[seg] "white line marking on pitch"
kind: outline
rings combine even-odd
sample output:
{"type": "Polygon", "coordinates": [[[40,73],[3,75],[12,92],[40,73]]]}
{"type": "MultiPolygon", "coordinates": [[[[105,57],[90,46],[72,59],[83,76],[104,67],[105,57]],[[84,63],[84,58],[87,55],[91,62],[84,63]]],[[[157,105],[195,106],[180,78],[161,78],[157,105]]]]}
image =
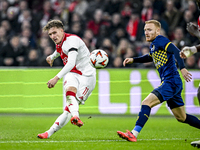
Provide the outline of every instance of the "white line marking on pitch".
{"type": "MultiPolygon", "coordinates": [[[[7,143],[17,143],[15,144],[20,143],[69,143],[84,142],[82,143],[87,142],[112,142],[123,141],[127,141],[125,140],[86,140],[82,141],[84,140],[76,141],[52,141],[52,140],[50,141],[47,139],[43,140],[37,141],[20,141],[22,140],[18,141],[0,141],[0,144],[7,143]]],[[[164,139],[138,139],[138,141],[151,141],[149,140],[154,141],[163,141],[178,140],[186,140],[182,138],[166,138],[164,139]]],[[[193,138],[191,139],[186,139],[189,140],[195,140],[199,138],[193,138]]]]}

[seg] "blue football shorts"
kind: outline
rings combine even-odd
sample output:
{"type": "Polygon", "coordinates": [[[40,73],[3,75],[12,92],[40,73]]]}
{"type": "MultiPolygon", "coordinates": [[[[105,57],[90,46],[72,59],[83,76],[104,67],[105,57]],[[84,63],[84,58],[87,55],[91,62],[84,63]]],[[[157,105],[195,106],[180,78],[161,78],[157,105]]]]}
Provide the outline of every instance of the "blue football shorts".
{"type": "Polygon", "coordinates": [[[180,77],[179,76],[175,76],[171,78],[166,80],[162,81],[161,85],[157,88],[156,88],[151,92],[157,96],[161,103],[165,101],[166,101],[168,105],[170,108],[171,109],[176,108],[182,106],[184,106],[184,104],[183,100],[181,96],[182,88],[183,90],[182,85],[182,81],[180,77]]]}

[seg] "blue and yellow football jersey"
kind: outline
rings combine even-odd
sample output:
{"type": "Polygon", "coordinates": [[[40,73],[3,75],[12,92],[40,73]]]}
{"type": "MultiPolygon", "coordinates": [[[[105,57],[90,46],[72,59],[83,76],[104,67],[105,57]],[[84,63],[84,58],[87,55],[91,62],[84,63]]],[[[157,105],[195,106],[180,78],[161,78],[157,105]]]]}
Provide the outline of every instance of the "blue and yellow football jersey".
{"type": "Polygon", "coordinates": [[[134,57],[133,59],[135,63],[140,63],[151,62],[153,61],[160,75],[161,81],[161,83],[159,87],[156,88],[151,92],[156,95],[160,101],[160,102],[167,101],[168,106],[172,109],[178,107],[183,106],[184,104],[181,96],[182,86],[182,81],[179,74],[175,63],[176,63],[177,60],[180,69],[181,69],[185,68],[183,59],[181,58],[180,57],[179,53],[180,51],[174,44],[170,42],[170,40],[165,37],[161,35],[158,35],[152,42],[150,46],[150,53],[139,57],[134,57]]]}
{"type": "Polygon", "coordinates": [[[174,53],[169,51],[168,48],[171,43],[170,40],[165,37],[161,35],[160,35],[155,38],[155,40],[151,43],[150,47],[150,51],[149,56],[151,56],[156,67],[160,75],[161,80],[163,80],[168,77],[175,75],[179,75],[175,62],[175,60],[174,53]]]}
{"type": "Polygon", "coordinates": [[[184,68],[184,63],[182,59],[180,58],[179,53],[180,50],[165,37],[160,35],[154,39],[150,46],[151,52],[150,50],[149,56],[152,57],[154,63],[160,75],[161,81],[161,85],[157,88],[156,88],[151,92],[153,93],[158,97],[161,102],[166,101],[168,105],[171,109],[185,105],[184,104],[181,96],[182,86],[182,82],[175,63],[175,59],[176,59],[180,67],[180,69],[184,68]]]}

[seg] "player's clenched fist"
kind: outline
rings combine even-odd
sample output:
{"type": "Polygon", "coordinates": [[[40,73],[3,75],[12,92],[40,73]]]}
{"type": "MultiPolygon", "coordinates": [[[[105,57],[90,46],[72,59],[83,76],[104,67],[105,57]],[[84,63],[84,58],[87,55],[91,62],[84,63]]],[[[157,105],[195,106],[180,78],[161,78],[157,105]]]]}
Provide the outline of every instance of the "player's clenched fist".
{"type": "Polygon", "coordinates": [[[49,80],[47,84],[48,86],[48,88],[53,88],[58,81],[59,79],[56,75],[55,77],[49,80]]]}
{"type": "Polygon", "coordinates": [[[54,59],[53,61],[49,55],[46,59],[47,63],[52,67],[53,63],[54,59]]]}
{"type": "Polygon", "coordinates": [[[123,63],[124,67],[126,64],[132,64],[134,60],[133,58],[126,58],[123,63]]]}

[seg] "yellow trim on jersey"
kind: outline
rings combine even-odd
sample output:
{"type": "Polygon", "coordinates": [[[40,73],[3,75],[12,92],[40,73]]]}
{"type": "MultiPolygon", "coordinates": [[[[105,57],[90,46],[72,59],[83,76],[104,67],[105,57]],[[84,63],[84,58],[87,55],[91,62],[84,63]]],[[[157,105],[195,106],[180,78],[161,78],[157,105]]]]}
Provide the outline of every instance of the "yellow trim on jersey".
{"type": "Polygon", "coordinates": [[[164,82],[163,80],[159,86],[160,87],[164,82]]]}
{"type": "Polygon", "coordinates": [[[165,50],[166,52],[169,45],[170,44],[172,43],[170,41],[165,47],[165,50]]]}

